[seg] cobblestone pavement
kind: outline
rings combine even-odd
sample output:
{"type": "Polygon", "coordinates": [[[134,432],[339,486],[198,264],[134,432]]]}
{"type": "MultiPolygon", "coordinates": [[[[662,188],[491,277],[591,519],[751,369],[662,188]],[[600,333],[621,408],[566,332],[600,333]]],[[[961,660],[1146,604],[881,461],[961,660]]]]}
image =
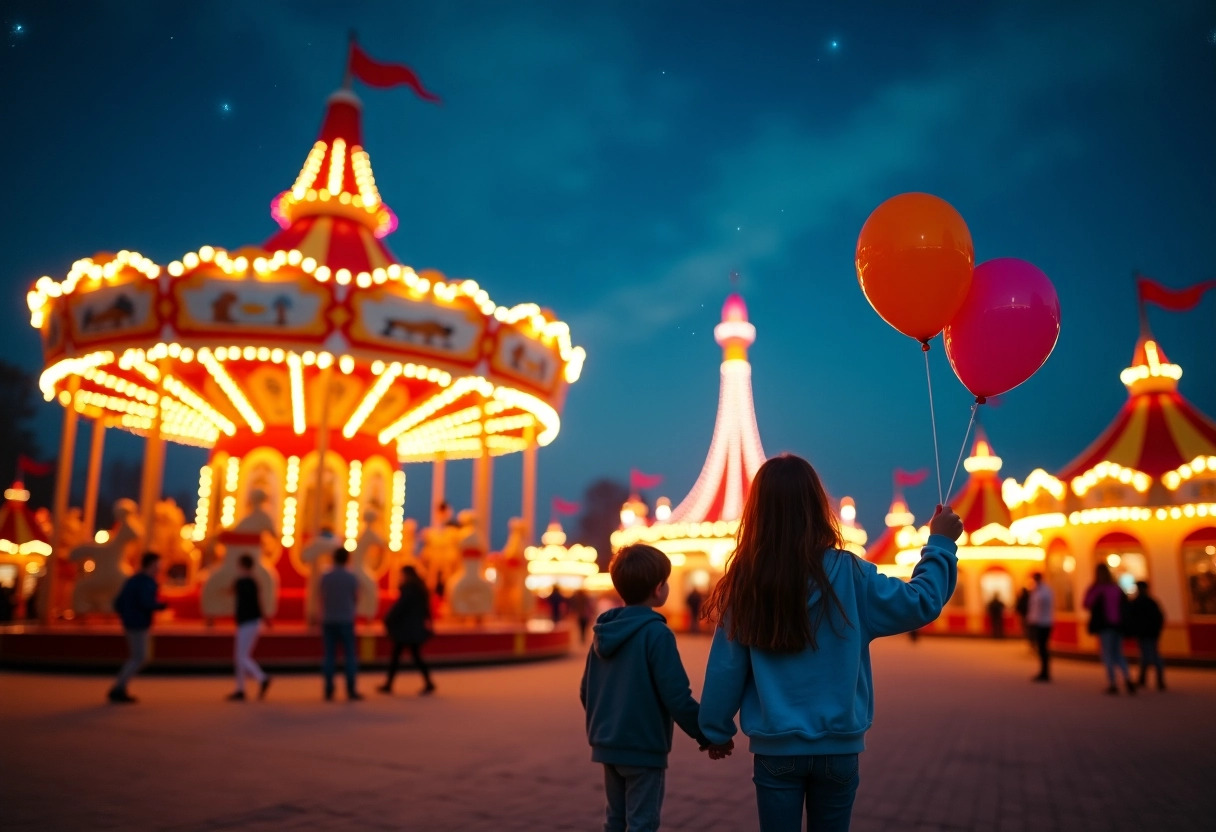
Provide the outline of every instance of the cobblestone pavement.
{"type": "MultiPolygon", "coordinates": [[[[440,670],[436,697],[419,698],[417,677],[400,677],[395,697],[375,694],[378,674],[364,673],[361,682],[368,701],[322,703],[318,678],[306,675],[276,677],[266,703],[226,703],[230,680],[218,676],[137,678],[131,689],[143,702],[126,708],[102,703],[108,680],[102,677],[0,673],[0,828],[7,830],[335,830],[594,830],[601,819],[600,770],[589,762],[577,693],[582,654],[567,659],[531,665],[440,670]]],[[[862,762],[862,781],[854,814],[854,830],[1209,830],[1215,823],[1216,671],[1174,669],[1168,691],[1106,697],[1098,665],[1059,661],[1052,685],[1032,685],[1033,662],[1024,643],[896,638],[874,645],[878,713],[862,762]]],[[[721,763],[710,762],[677,730],[664,811],[665,829],[747,830],[756,828],[749,755],[743,750],[721,763]]],[[[698,693],[709,640],[681,637],[681,650],[698,693]]]]}

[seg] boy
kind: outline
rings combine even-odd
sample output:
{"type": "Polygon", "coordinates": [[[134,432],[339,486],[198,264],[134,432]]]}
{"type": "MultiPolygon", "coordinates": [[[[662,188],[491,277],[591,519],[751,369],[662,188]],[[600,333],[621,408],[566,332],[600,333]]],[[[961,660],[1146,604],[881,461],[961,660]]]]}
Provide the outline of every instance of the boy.
{"type": "Polygon", "coordinates": [[[127,684],[146,663],[150,639],[150,630],[154,613],[166,608],[167,604],[158,600],[158,577],[161,560],[160,555],[154,552],[147,552],[142,555],[140,571],[126,580],[113,603],[114,609],[120,617],[128,644],[129,656],[108,696],[110,703],[134,704],[138,700],[127,692],[127,684]]]}
{"type": "Polygon", "coordinates": [[[348,570],[349,552],[340,546],[332,553],[333,568],[322,576],[320,583],[322,614],[324,695],[327,702],[333,700],[337,645],[340,641],[343,648],[347,695],[348,701],[360,701],[364,697],[356,691],[358,658],[355,627],[358,593],[358,583],[354,574],[348,570]]]}
{"type": "Polygon", "coordinates": [[[609,567],[612,584],[627,606],[604,612],[597,620],[580,690],[593,762],[603,763],[607,801],[605,832],[640,832],[659,829],[667,760],[672,745],[673,720],[716,759],[729,753],[733,743],[712,747],[698,728],[699,705],[694,698],[666,619],[652,608],[663,606],[669,594],[670,561],[660,550],[642,543],[620,549],[609,567]]]}

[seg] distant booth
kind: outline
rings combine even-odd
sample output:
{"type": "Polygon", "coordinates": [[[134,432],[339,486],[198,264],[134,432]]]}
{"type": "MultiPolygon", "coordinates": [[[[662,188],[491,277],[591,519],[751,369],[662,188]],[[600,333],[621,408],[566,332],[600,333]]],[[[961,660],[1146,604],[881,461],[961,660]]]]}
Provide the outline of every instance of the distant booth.
{"type": "Polygon", "coordinates": [[[537,451],[556,438],[568,386],[579,378],[585,355],[563,323],[534,303],[498,306],[477,283],[403,266],[382,240],[396,228],[396,216],[381,199],[361,133],[361,101],[347,88],[329,97],[322,127],[294,183],[272,201],[271,213],[282,229],[262,245],[229,251],[205,245],[164,266],[129,250],[78,260],[62,281],[43,276],[28,293],[32,324],[41,335],[46,364],[39,383],[46,398],[63,404],[65,415],[54,516],[61,532],[69,527],[68,487],[79,418],[93,422],[83,525],[75,543],[65,540],[56,556],[76,567],[68,578],[47,570],[45,620],[101,617],[142,550],[159,551],[167,565],[164,591],[175,622],[222,620],[231,613],[230,588],[239,555],[253,556],[265,608],[285,623],[313,621],[317,577],[337,547],[345,547],[366,590],[360,614],[372,619],[391,601],[402,564],[417,564],[444,599],[439,611],[453,624],[484,620],[503,596],[523,600],[524,569],[498,571],[519,582],[519,592],[497,592],[487,576],[494,458],[515,453],[523,454],[522,499],[505,560],[518,563],[534,534],[537,451]],[[106,430],[126,430],[146,438],[142,490],[119,503],[114,527],[96,534],[93,525],[106,430]],[[197,473],[198,498],[193,510],[161,500],[166,441],[208,448],[208,460],[197,473]],[[420,528],[404,514],[408,463],[431,463],[433,488],[420,528]],[[471,459],[474,483],[465,512],[446,508],[445,465],[471,459]]]}
{"type": "MultiPolygon", "coordinates": [[[[995,453],[982,427],[978,427],[970,456],[963,462],[968,478],[960,491],[949,499],[949,503],[962,519],[964,530],[958,542],[958,578],[956,589],[939,618],[925,629],[930,632],[970,635],[990,634],[992,630],[992,603],[998,601],[1004,633],[1017,632],[1015,605],[1019,591],[1030,584],[1030,574],[1044,569],[1045,553],[1038,532],[1012,529],[1011,513],[1003,500],[998,475],[1003,462],[995,453]]],[[[928,537],[928,526],[914,527],[914,518],[898,494],[887,516],[887,530],[867,552],[867,559],[879,565],[879,571],[905,579],[910,577],[928,537]]]]}
{"type": "Polygon", "coordinates": [[[1022,483],[1007,479],[1003,493],[1012,512],[1014,532],[1043,536],[1046,572],[1055,592],[1058,617],[1052,643],[1064,650],[1096,652],[1096,639],[1086,632],[1087,613],[1079,607],[1099,561],[1107,563],[1125,592],[1135,593],[1137,580],[1149,581],[1151,594],[1161,602],[1166,618],[1161,651],[1171,657],[1216,660],[1216,424],[1177,392],[1183,368],[1170,362],[1147,329],[1137,342],[1132,363],[1120,376],[1130,396],[1108,429],[1056,477],[1038,468],[1022,483]]]}

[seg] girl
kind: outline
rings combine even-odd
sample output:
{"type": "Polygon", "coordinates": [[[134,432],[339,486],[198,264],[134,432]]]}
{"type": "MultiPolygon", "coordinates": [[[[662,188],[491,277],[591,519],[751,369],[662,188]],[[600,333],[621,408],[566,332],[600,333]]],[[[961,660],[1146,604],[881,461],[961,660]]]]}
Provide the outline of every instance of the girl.
{"type": "Polygon", "coordinates": [[[1087,631],[1099,637],[1101,658],[1107,674],[1109,685],[1106,692],[1117,696],[1116,667],[1121,671],[1129,694],[1135,694],[1135,687],[1130,677],[1129,667],[1123,652],[1122,618],[1126,600],[1124,593],[1114,580],[1107,564],[1101,561],[1096,565],[1094,581],[1086,592],[1083,603],[1090,613],[1087,631]]]}
{"type": "Polygon", "coordinates": [[[399,597],[386,614],[384,621],[386,631],[392,641],[389,667],[386,681],[378,690],[384,693],[391,693],[401,654],[406,648],[410,649],[414,665],[419,669],[424,680],[423,694],[431,694],[435,689],[428,667],[421,656],[421,645],[433,635],[430,593],[414,566],[403,566],[402,571],[402,580],[399,597]]]}
{"type": "Polygon", "coordinates": [[[783,455],[764,462],[753,480],[739,527],[735,555],[707,601],[708,617],[717,624],[709,657],[700,713],[701,730],[714,745],[725,745],[735,733],[734,715],[741,710],[741,730],[750,737],[761,832],[800,831],[805,805],[808,830],[847,830],[858,783],[858,756],[874,714],[869,644],[872,639],[917,629],[934,620],[954,590],[957,576],[956,541],[963,523],[949,508],[938,507],[930,524],[930,538],[909,582],[880,575],[875,566],[845,551],[827,495],[813,467],[799,456],[783,455]]]}

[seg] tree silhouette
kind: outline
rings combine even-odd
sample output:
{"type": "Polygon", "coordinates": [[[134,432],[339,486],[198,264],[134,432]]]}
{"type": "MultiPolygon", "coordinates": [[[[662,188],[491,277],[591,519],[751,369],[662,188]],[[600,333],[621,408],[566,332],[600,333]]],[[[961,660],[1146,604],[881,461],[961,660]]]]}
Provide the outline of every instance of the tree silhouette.
{"type": "Polygon", "coordinates": [[[606,569],[612,554],[610,535],[619,528],[621,507],[629,496],[629,489],[624,485],[611,479],[603,478],[593,482],[584,492],[583,513],[579,518],[576,542],[592,546],[596,549],[601,569],[606,569]]]}

